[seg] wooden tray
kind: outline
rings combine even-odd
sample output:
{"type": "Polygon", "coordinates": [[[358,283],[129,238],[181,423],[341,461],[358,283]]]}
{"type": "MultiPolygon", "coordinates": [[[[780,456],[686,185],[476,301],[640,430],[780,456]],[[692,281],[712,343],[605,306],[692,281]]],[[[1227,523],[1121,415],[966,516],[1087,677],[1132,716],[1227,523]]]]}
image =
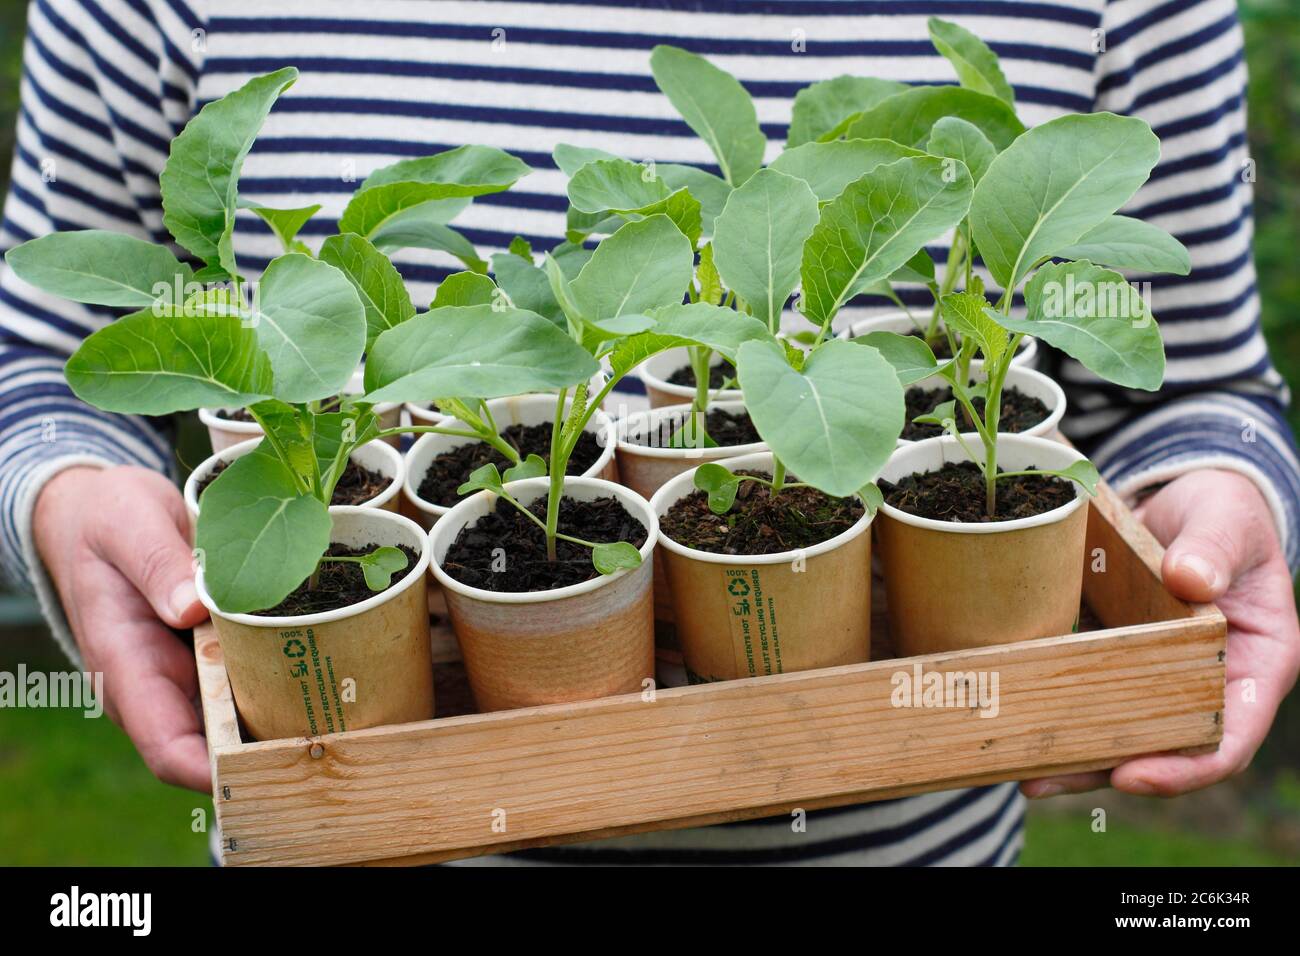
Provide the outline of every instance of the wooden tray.
{"type": "MultiPolygon", "coordinates": [[[[967,786],[1111,767],[1127,756],[1153,752],[1214,750],[1222,734],[1226,622],[1215,607],[1177,601],[1159,583],[1160,546],[1105,485],[1090,507],[1083,602],[1100,629],[1034,641],[917,658],[889,659],[882,602],[875,602],[874,628],[881,659],[861,665],[662,690],[649,702],[636,695],[482,715],[472,714],[311,738],[246,743],[241,733],[216,634],[209,625],[195,631],[196,656],[225,864],[418,864],[535,846],[737,820],[967,786]],[[892,705],[893,675],[920,663],[925,671],[999,673],[999,712],[990,719],[973,708],[899,708],[892,705]]],[[[455,638],[444,625],[433,627],[440,716],[457,697],[455,638]]]]}

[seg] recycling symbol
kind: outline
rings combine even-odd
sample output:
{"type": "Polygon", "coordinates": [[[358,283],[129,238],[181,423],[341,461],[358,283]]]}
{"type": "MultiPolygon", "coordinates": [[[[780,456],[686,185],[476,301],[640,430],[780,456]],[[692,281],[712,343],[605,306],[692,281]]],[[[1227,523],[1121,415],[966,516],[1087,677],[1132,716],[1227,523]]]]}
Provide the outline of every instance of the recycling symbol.
{"type": "Polygon", "coordinates": [[[749,584],[743,578],[733,578],[728,585],[728,590],[731,595],[738,597],[743,597],[748,595],[751,589],[749,584]]]}
{"type": "Polygon", "coordinates": [[[294,638],[285,642],[283,649],[283,653],[286,657],[293,658],[301,658],[305,656],[306,652],[305,645],[299,640],[294,638]]]}

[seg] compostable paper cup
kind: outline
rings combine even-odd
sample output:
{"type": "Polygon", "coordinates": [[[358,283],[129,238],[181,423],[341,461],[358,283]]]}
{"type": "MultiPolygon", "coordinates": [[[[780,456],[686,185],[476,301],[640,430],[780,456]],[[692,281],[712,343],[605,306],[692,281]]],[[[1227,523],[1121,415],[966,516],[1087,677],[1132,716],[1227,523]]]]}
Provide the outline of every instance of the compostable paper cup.
{"type": "Polygon", "coordinates": [[[434,696],[426,586],[429,549],[427,536],[413,521],[380,509],[336,505],[329,509],[333,521],[332,542],[351,546],[406,545],[418,554],[417,563],[385,591],[346,608],[309,615],[275,617],[221,612],[206,589],[202,568],[196,574],[196,588],[216,627],[237,710],[250,734],[257,740],[312,736],[433,718],[434,696]]]}
{"type": "MultiPolygon", "coordinates": [[[[565,478],[564,495],[583,501],[613,496],[646,527],[647,539],[640,549],[640,566],[563,588],[534,592],[495,592],[468,586],[450,576],[441,565],[450,547],[463,528],[476,522],[493,508],[497,496],[485,491],[466,498],[447,512],[430,531],[432,572],[442,587],[476,703],[483,712],[641,692],[654,677],[654,636],[652,598],[652,557],[659,525],[646,500],[621,485],[595,478],[565,478]]],[[[548,478],[533,478],[508,483],[507,489],[525,506],[548,492],[548,478]]]]}
{"type": "MultiPolygon", "coordinates": [[[[667,379],[678,369],[690,364],[690,356],[688,347],[666,349],[652,356],[639,366],[638,372],[645,386],[649,404],[652,409],[665,406],[689,403],[695,398],[696,390],[694,386],[684,386],[671,383],[667,379]]],[[[744,399],[740,389],[725,389],[710,393],[716,401],[736,402],[744,399]]],[[[720,365],[724,360],[720,353],[714,352],[710,359],[710,366],[720,365]]]]}
{"type": "MultiPolygon", "coordinates": [[[[677,634],[691,682],[726,680],[864,662],[870,655],[870,514],[866,512],[855,524],[837,536],[805,549],[762,555],[722,555],[690,548],[659,532],[664,565],[670,581],[677,634]]],[[[694,468],[667,481],[652,498],[651,507],[657,517],[666,514],[674,504],[694,491],[694,468]]],[[[772,453],[760,452],[719,461],[731,470],[772,470],[772,453]]]]}
{"type": "MultiPolygon", "coordinates": [[[[707,448],[682,448],[664,447],[671,434],[664,434],[665,423],[672,423],[677,416],[686,417],[692,406],[688,403],[660,407],[631,414],[617,421],[619,470],[620,482],[649,500],[666,481],[701,464],[766,450],[767,446],[762,442],[707,448]],[[633,440],[652,433],[659,444],[645,445],[633,440]]],[[[655,619],[671,623],[673,617],[670,586],[663,565],[663,550],[655,549],[655,619]]],[[[734,413],[746,410],[742,401],[715,401],[710,403],[709,410],[718,409],[734,413]]]]}
{"type": "MultiPolygon", "coordinates": [[[[1087,516],[1087,493],[1077,484],[1072,502],[1040,515],[1008,521],[969,523],[941,521],[915,516],[885,503],[876,530],[885,579],[891,639],[899,657],[1015,642],[1070,633],[1077,622],[1081,596],[1087,516]]],[[[1003,434],[998,439],[999,467],[1011,471],[1035,467],[1063,469],[1085,457],[1067,445],[1040,437],[1003,434]]],[[[893,483],[911,474],[935,471],[947,463],[971,460],[953,436],[940,436],[898,447],[879,478],[893,483]]],[[[982,460],[983,444],[966,442],[982,460]]]]}
{"type": "MultiPolygon", "coordinates": [[[[1049,437],[1055,433],[1066,410],[1067,402],[1065,395],[1059,384],[1050,377],[1029,366],[1013,364],[1008,370],[1004,385],[1004,396],[1007,389],[1013,388],[1030,397],[1039,399],[1048,408],[1048,416],[1028,429],[1015,433],[1019,435],[1049,437]]],[[[910,387],[919,387],[924,389],[947,388],[949,383],[939,375],[921,380],[910,387]]],[[[984,381],[983,362],[976,360],[970,364],[971,377],[977,382],[984,381]]],[[[900,444],[914,444],[912,440],[899,438],[900,444]]],[[[967,421],[963,412],[959,418],[964,425],[967,421]]],[[[970,433],[975,434],[972,426],[970,433]]]]}

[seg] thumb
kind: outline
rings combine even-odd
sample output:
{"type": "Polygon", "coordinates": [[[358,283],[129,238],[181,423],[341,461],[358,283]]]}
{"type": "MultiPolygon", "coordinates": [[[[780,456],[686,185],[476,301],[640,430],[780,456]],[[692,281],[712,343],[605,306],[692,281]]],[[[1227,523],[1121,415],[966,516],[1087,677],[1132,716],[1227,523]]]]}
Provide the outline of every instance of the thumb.
{"type": "Polygon", "coordinates": [[[1258,528],[1259,515],[1239,498],[1231,495],[1194,494],[1180,496],[1162,516],[1150,512],[1145,518],[1152,525],[1163,524],[1171,532],[1162,566],[1162,576],[1167,589],[1184,600],[1201,603],[1217,600],[1227,591],[1235,579],[1259,562],[1263,554],[1262,542],[1267,540],[1268,529],[1258,528]]]}
{"type": "MultiPolygon", "coordinates": [[[[106,521],[97,539],[98,552],[123,575],[147,601],[159,618],[170,627],[181,629],[192,627],[206,617],[206,611],[199,600],[195,586],[192,552],[187,535],[182,530],[171,502],[158,500],[145,492],[136,499],[137,506],[106,521]]],[[[174,487],[166,489],[175,494],[174,487]]]]}

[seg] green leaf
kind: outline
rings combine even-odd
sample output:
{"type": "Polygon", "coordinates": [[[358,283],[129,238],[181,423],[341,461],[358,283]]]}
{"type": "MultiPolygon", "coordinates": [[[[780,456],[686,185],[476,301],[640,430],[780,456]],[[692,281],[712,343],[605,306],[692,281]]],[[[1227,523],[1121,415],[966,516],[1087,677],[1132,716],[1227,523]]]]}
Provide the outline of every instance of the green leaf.
{"type": "Polygon", "coordinates": [[[252,79],[242,87],[204,106],[173,141],[159,181],[164,224],[178,243],[223,275],[235,275],[236,269],[231,242],[238,199],[238,181],[243,162],[276,98],[296,81],[299,71],[290,67],[252,79]]]}
{"type": "Polygon", "coordinates": [[[479,196],[504,191],[531,171],[527,165],[507,152],[488,146],[466,145],[428,157],[400,161],[376,171],[367,178],[344,210],[339,222],[339,232],[353,232],[370,238],[394,217],[407,210],[430,201],[479,196]]]}
{"type": "Polygon", "coordinates": [[[1058,472],[1058,474],[1081,485],[1089,495],[1093,496],[1097,495],[1097,487],[1101,479],[1099,472],[1093,463],[1087,459],[1083,459],[1058,472]]]}
{"type": "Polygon", "coordinates": [[[820,221],[802,250],[802,304],[805,315],[818,326],[831,321],[841,306],[866,285],[888,277],[914,257],[926,242],[938,238],[962,220],[970,206],[972,182],[964,166],[957,164],[955,178],[940,157],[921,156],[904,158],[879,167],[847,187],[841,195],[822,209],[820,221]]]}
{"type": "Polygon", "coordinates": [[[319,469],[315,437],[315,422],[312,418],[300,415],[295,407],[276,399],[269,399],[250,405],[249,409],[263,425],[267,439],[257,448],[268,453],[273,452],[310,486],[319,469]]]}
{"type": "Polygon", "coordinates": [[[376,248],[386,254],[409,248],[419,248],[445,252],[460,260],[470,271],[487,272],[487,264],[479,257],[474,245],[460,233],[442,221],[440,204],[435,201],[417,204],[401,210],[375,229],[369,238],[376,248]]]}
{"type": "Polygon", "coordinates": [[[601,575],[611,575],[621,570],[637,568],[641,563],[641,556],[638,549],[629,543],[621,542],[603,543],[598,544],[593,548],[592,555],[593,565],[601,575]]]}
{"type": "Polygon", "coordinates": [[[496,301],[499,289],[490,277],[474,272],[459,272],[449,276],[438,285],[431,309],[436,309],[451,306],[491,305],[496,301]]]}
{"type": "Polygon", "coordinates": [[[228,613],[245,613],[274,607],[311,575],[329,544],[332,524],[326,505],[317,498],[300,493],[289,469],[273,455],[255,453],[235,459],[204,492],[196,533],[196,546],[203,556],[205,585],[218,607],[228,613]]]}
{"type": "Polygon", "coordinates": [[[758,319],[774,332],[779,328],[781,312],[799,280],[800,257],[804,244],[817,226],[819,209],[816,195],[805,181],[770,169],[761,170],[733,192],[716,224],[713,242],[713,256],[719,273],[728,286],[744,299],[758,319]]]}
{"type": "Polygon", "coordinates": [[[328,237],[322,245],[319,258],[342,272],[357,292],[365,312],[366,326],[366,348],[370,347],[379,334],[411,318],[416,313],[401,275],[389,259],[364,238],[354,234],[345,234],[328,237]]]}
{"type": "Polygon", "coordinates": [[[677,47],[660,45],[653,49],[649,60],[656,83],[694,132],[704,140],[717,158],[725,181],[734,186],[740,186],[761,167],[767,141],[759,126],[753,102],[746,90],[734,77],[712,65],[703,58],[677,47]]]}
{"type": "Polygon", "coordinates": [[[873,78],[842,75],[832,79],[815,83],[798,91],[792,105],[792,118],[786,146],[787,151],[818,139],[837,127],[844,119],[869,109],[889,97],[910,88],[904,83],[873,78]]]}
{"type": "Polygon", "coordinates": [[[343,389],[356,369],[366,346],[367,326],[365,310],[353,284],[342,272],[325,262],[294,253],[273,260],[263,274],[258,287],[256,309],[244,319],[254,325],[259,343],[270,359],[274,375],[274,397],[293,404],[332,396],[343,389]]]}
{"type": "Polygon", "coordinates": [[[481,490],[486,490],[498,495],[505,494],[502,478],[494,462],[479,467],[469,475],[466,481],[458,487],[457,494],[462,497],[466,496],[481,490]]]}
{"type": "Polygon", "coordinates": [[[915,416],[913,422],[921,424],[931,424],[946,428],[948,422],[956,423],[956,400],[947,400],[934,407],[929,413],[915,416]]]}
{"type": "Polygon", "coordinates": [[[546,476],[548,472],[546,460],[536,454],[530,454],[520,463],[506,469],[501,480],[505,482],[546,476]]]}
{"type": "Polygon", "coordinates": [[[726,514],[732,507],[739,488],[740,480],[726,467],[716,463],[704,463],[697,468],[693,482],[696,489],[706,492],[710,510],[717,515],[726,514]]]}
{"type": "Polygon", "coordinates": [[[504,291],[515,307],[536,313],[561,326],[565,326],[565,317],[551,290],[549,279],[543,269],[524,261],[516,255],[498,253],[492,257],[492,270],[497,286],[504,291]]]}
{"type": "Polygon", "coordinates": [[[1060,116],[1030,130],[994,160],[975,191],[969,217],[978,248],[995,281],[1004,289],[1015,288],[1038,262],[1078,242],[1125,204],[1147,179],[1160,154],[1159,141],[1144,120],[1105,113],[1060,116]]]}
{"type": "Polygon", "coordinates": [[[600,244],[591,258],[570,285],[573,302],[585,320],[597,322],[625,315],[642,313],[656,306],[680,302],[692,280],[694,259],[691,243],[666,216],[656,215],[643,220],[628,223],[600,244]]]}
{"type": "Polygon", "coordinates": [[[971,292],[945,294],[941,302],[942,314],[946,325],[964,338],[969,338],[977,344],[984,359],[991,365],[995,365],[1005,353],[1009,345],[1006,332],[998,320],[992,317],[999,315],[992,310],[984,297],[971,292]]]}
{"type": "Polygon", "coordinates": [[[890,276],[890,283],[905,282],[913,282],[928,285],[932,285],[935,281],[935,264],[926,250],[923,248],[890,276]]]}
{"type": "Polygon", "coordinates": [[[76,396],[106,411],[131,414],[162,415],[202,408],[245,406],[270,396],[272,388],[272,366],[258,344],[257,334],[236,316],[211,316],[187,314],[178,309],[149,309],[120,318],[89,336],[68,361],[64,374],[76,396]]]}
{"type": "Polygon", "coordinates": [[[869,514],[874,515],[877,513],[884,502],[883,494],[874,482],[870,482],[858,490],[858,494],[869,514]]]}
{"type": "Polygon", "coordinates": [[[998,98],[958,87],[946,86],[927,86],[911,88],[887,99],[862,113],[847,125],[844,135],[847,139],[889,139],[906,146],[922,148],[936,122],[946,116],[955,116],[974,124],[1000,150],[1004,150],[1024,131],[1024,127],[1010,106],[998,98]]]}
{"type": "Polygon", "coordinates": [[[581,147],[566,143],[558,143],[552,151],[552,155],[557,165],[566,177],[572,178],[584,165],[605,160],[623,160],[623,157],[595,148],[581,147]]]}
{"type": "Polygon", "coordinates": [[[941,365],[934,356],[933,352],[922,337],[885,331],[872,331],[849,340],[854,344],[866,345],[876,349],[893,367],[902,385],[908,386],[939,373],[952,363],[951,359],[941,365]]]}
{"type": "Polygon", "coordinates": [[[382,546],[367,554],[359,556],[358,561],[362,568],[365,581],[369,589],[376,592],[382,592],[390,586],[393,575],[406,570],[408,563],[407,556],[400,548],[389,546],[382,546]]]}
{"type": "Polygon", "coordinates": [[[935,123],[926,146],[926,151],[933,155],[947,157],[958,160],[966,165],[976,185],[981,180],[997,155],[996,149],[978,127],[958,117],[944,117],[935,123]]]}
{"type": "Polygon", "coordinates": [[[1035,336],[1072,356],[1095,374],[1119,385],[1155,392],[1164,380],[1165,356],[1159,331],[1147,305],[1119,273],[1084,262],[1049,264],[1040,268],[1026,286],[1027,319],[1016,319],[996,313],[992,316],[1005,328],[1035,336]]]}
{"type": "Polygon", "coordinates": [[[194,280],[190,267],[178,261],[167,248],[131,236],[100,230],[54,232],[9,249],[5,262],[19,278],[39,289],[81,303],[123,308],[143,308],[162,298],[175,304],[184,298],[184,286],[194,280]],[[174,293],[179,280],[180,297],[174,293]]]}
{"type": "Polygon", "coordinates": [[[928,22],[930,38],[937,51],[952,63],[962,86],[980,93],[994,96],[1010,105],[1014,105],[1014,91],[1004,75],[997,56],[984,42],[972,33],[956,24],[932,16],[928,22]]]}
{"type": "Polygon", "coordinates": [[[670,196],[671,190],[655,173],[652,167],[620,159],[609,159],[587,163],[574,173],[567,186],[569,201],[576,208],[586,213],[628,212],[660,202],[670,196]]]}
{"type": "Polygon", "coordinates": [[[719,305],[722,301],[724,294],[724,289],[715,264],[712,243],[707,243],[700,249],[698,265],[696,271],[699,290],[699,301],[711,305],[719,305]]]}
{"type": "Polygon", "coordinates": [[[904,393],[892,366],[873,348],[831,339],[809,355],[801,372],[792,368],[780,346],[773,342],[747,342],[739,348],[737,368],[746,406],[759,433],[775,454],[798,478],[833,496],[850,496],[874,479],[891,455],[904,424],[904,393]]]}
{"type": "Polygon", "coordinates": [[[1149,273],[1167,273],[1187,275],[1192,267],[1187,249],[1177,239],[1158,227],[1125,216],[1113,215],[1103,221],[1083,236],[1079,241],[1056,252],[1055,257],[1073,260],[1085,259],[1100,265],[1149,273]]]}
{"type": "Polygon", "coordinates": [[[650,310],[647,314],[656,323],[650,334],[676,339],[678,345],[691,344],[704,346],[722,355],[729,361],[734,361],[737,350],[747,340],[771,340],[771,334],[763,323],[755,318],[728,308],[698,302],[665,306],[650,310]]]}
{"type": "Polygon", "coordinates": [[[295,251],[295,239],[303,226],[322,208],[319,203],[304,207],[289,209],[277,209],[242,200],[238,204],[240,208],[249,209],[258,215],[271,229],[280,241],[285,252],[295,251]]]}
{"type": "Polygon", "coordinates": [[[596,361],[555,324],[536,314],[513,308],[479,305],[443,308],[420,315],[379,336],[365,367],[366,401],[373,403],[392,401],[424,401],[430,396],[468,396],[485,399],[570,386],[589,379],[600,369],[596,361]]]}
{"type": "Polygon", "coordinates": [[[732,190],[732,186],[724,180],[696,167],[677,164],[656,164],[656,172],[674,193],[684,188],[700,203],[701,229],[703,233],[712,234],[716,218],[721,212],[732,190]]]}
{"type": "Polygon", "coordinates": [[[521,236],[516,235],[511,241],[508,247],[508,253],[516,256],[524,260],[531,265],[534,263],[532,246],[528,240],[521,236]]]}
{"type": "Polygon", "coordinates": [[[882,165],[905,157],[926,155],[923,151],[903,146],[888,140],[875,139],[826,142],[811,142],[783,152],[768,168],[802,179],[808,183],[819,201],[826,202],[838,197],[849,184],[882,165]]]}

